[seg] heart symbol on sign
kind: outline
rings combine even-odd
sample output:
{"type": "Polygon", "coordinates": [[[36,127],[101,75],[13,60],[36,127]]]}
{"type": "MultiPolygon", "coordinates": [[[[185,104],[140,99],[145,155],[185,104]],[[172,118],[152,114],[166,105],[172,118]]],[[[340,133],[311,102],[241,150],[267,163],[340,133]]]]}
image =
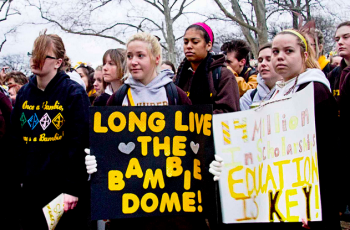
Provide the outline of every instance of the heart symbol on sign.
{"type": "Polygon", "coordinates": [[[195,144],[192,140],[190,143],[190,146],[192,150],[195,154],[197,154],[199,149],[199,143],[195,144]]]}
{"type": "Polygon", "coordinates": [[[130,143],[126,144],[122,142],[118,145],[118,148],[121,152],[125,154],[129,154],[134,150],[135,146],[136,145],[132,142],[128,142],[130,143]]]}

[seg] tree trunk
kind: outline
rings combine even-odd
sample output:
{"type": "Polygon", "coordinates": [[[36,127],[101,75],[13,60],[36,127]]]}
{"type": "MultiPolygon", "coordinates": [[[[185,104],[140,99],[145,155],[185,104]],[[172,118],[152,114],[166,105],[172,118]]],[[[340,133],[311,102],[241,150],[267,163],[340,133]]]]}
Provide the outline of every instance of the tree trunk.
{"type": "Polygon", "coordinates": [[[169,6],[169,0],[163,0],[164,12],[165,21],[166,29],[166,35],[165,39],[166,39],[168,51],[167,54],[167,59],[173,63],[175,66],[176,64],[176,58],[175,43],[175,39],[173,31],[173,20],[171,17],[171,10],[169,6]]]}
{"type": "MultiPolygon", "coordinates": [[[[253,3],[255,14],[256,15],[257,27],[259,29],[258,36],[258,40],[259,44],[256,44],[259,46],[264,44],[268,42],[268,31],[266,23],[266,9],[265,0],[254,0],[253,3]]],[[[259,57],[258,56],[258,46],[257,49],[253,53],[255,58],[259,57]]]]}
{"type": "MultiPolygon", "coordinates": [[[[240,24],[239,24],[241,28],[242,32],[250,46],[251,46],[252,53],[253,53],[255,57],[258,51],[258,45],[254,38],[253,37],[250,31],[250,29],[240,24]]],[[[240,10],[238,0],[231,0],[231,3],[232,9],[234,12],[237,19],[243,22],[244,20],[243,16],[240,10]]]]}

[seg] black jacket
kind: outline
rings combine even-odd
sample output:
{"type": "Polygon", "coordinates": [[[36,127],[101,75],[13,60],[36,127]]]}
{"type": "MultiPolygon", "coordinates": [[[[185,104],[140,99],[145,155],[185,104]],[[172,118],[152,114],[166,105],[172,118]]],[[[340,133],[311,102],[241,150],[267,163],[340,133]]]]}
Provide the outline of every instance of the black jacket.
{"type": "Polygon", "coordinates": [[[72,80],[63,72],[58,72],[43,91],[37,87],[37,76],[32,76],[28,84],[24,85],[18,93],[11,119],[12,134],[14,143],[14,148],[18,154],[20,161],[18,168],[21,173],[21,182],[25,191],[36,196],[38,205],[44,206],[58,195],[64,193],[79,197],[83,184],[86,183],[87,177],[84,161],[85,155],[84,148],[88,147],[89,132],[88,109],[90,104],[89,99],[85,91],[79,84],[72,80]]]}
{"type": "Polygon", "coordinates": [[[213,104],[213,114],[232,112],[240,111],[239,100],[239,91],[236,79],[232,72],[226,67],[224,55],[214,55],[209,54],[201,63],[195,72],[192,70],[190,62],[185,58],[178,68],[175,84],[187,93],[188,96],[194,105],[201,104],[213,104]],[[219,67],[221,67],[221,75],[219,79],[218,87],[215,87],[213,74],[214,70],[219,67]]]}

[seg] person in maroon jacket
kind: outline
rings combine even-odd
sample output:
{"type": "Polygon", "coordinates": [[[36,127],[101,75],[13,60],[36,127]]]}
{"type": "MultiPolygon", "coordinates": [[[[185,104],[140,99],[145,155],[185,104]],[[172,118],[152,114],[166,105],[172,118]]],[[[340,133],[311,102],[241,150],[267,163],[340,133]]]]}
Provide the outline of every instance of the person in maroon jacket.
{"type": "MultiPolygon", "coordinates": [[[[276,72],[283,77],[283,82],[276,82],[276,93],[271,97],[274,99],[279,99],[302,90],[308,85],[313,84],[314,88],[315,122],[316,132],[318,165],[319,173],[322,214],[322,221],[312,222],[307,223],[307,220],[304,221],[304,227],[308,227],[312,229],[340,229],[340,221],[338,212],[339,196],[334,194],[334,190],[328,189],[331,187],[338,191],[339,184],[338,182],[339,164],[342,160],[338,153],[338,144],[335,133],[338,131],[337,122],[337,103],[332,95],[330,85],[320,69],[315,56],[314,50],[310,48],[310,44],[304,33],[294,30],[285,30],[276,35],[273,40],[271,60],[276,72]],[[331,156],[336,153],[340,158],[331,156]]],[[[301,225],[296,225],[292,223],[283,224],[284,229],[302,229],[301,225]]]]}
{"type": "Polygon", "coordinates": [[[10,118],[12,109],[12,105],[10,100],[5,89],[0,86],[0,147],[2,155],[3,162],[7,162],[0,170],[1,175],[7,175],[3,177],[2,186],[3,190],[3,194],[6,199],[3,200],[3,204],[6,210],[1,216],[0,220],[2,224],[1,225],[3,229],[9,229],[20,230],[18,214],[16,215],[18,204],[18,199],[20,184],[17,179],[17,174],[16,169],[8,162],[16,162],[16,157],[13,153],[13,147],[9,143],[9,136],[10,118]]]}
{"type": "Polygon", "coordinates": [[[239,103],[239,91],[236,79],[232,72],[226,68],[225,55],[212,55],[210,52],[214,42],[214,36],[210,27],[203,23],[195,23],[187,28],[183,39],[184,43],[183,48],[186,57],[178,69],[175,84],[185,91],[194,105],[199,104],[212,104],[213,106],[214,114],[239,111],[240,110],[239,103]],[[214,76],[216,72],[218,76],[214,76]]]}
{"type": "MultiPolygon", "coordinates": [[[[340,124],[341,130],[339,134],[340,141],[341,155],[342,158],[340,167],[341,171],[340,175],[342,182],[346,182],[349,179],[347,178],[348,172],[348,164],[350,160],[350,155],[347,149],[347,143],[349,139],[348,131],[350,127],[350,122],[349,118],[350,114],[350,110],[349,106],[350,100],[350,21],[347,21],[340,24],[337,28],[335,35],[335,40],[337,43],[338,54],[343,58],[339,66],[332,71],[329,76],[329,81],[333,80],[334,84],[334,88],[337,98],[340,120],[340,124]]],[[[346,188],[342,193],[342,199],[340,212],[343,213],[346,209],[346,205],[350,205],[350,196],[346,192],[346,188]]]]}

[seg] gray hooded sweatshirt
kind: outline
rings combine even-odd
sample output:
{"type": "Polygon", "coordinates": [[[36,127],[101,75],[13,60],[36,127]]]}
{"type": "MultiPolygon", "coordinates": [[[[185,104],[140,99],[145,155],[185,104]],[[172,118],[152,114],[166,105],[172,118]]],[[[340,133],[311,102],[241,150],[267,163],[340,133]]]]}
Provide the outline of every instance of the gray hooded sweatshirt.
{"type": "Polygon", "coordinates": [[[141,106],[158,106],[169,105],[168,100],[165,88],[164,86],[170,82],[172,82],[173,72],[170,70],[163,70],[147,85],[142,84],[140,81],[133,79],[131,74],[124,83],[130,86],[129,90],[124,99],[122,105],[127,106],[129,105],[128,100],[130,101],[130,105],[141,106]],[[129,94],[129,93],[131,93],[131,98],[129,94]]]}
{"type": "Polygon", "coordinates": [[[258,103],[261,101],[265,101],[269,100],[275,91],[275,87],[274,87],[270,90],[268,86],[265,83],[260,74],[258,74],[257,79],[258,84],[257,88],[257,92],[255,93],[254,98],[251,98],[251,92],[256,89],[251,89],[246,92],[240,99],[240,107],[242,111],[244,110],[248,110],[253,103],[258,103]]]}
{"type": "Polygon", "coordinates": [[[297,82],[294,88],[293,87],[295,83],[296,79],[297,78],[294,78],[286,82],[282,81],[280,81],[276,82],[276,89],[274,94],[271,99],[280,99],[287,95],[284,94],[292,94],[296,92],[300,85],[310,82],[318,82],[324,84],[330,91],[331,92],[330,84],[328,80],[320,69],[305,69],[307,70],[298,76],[297,82]]]}

